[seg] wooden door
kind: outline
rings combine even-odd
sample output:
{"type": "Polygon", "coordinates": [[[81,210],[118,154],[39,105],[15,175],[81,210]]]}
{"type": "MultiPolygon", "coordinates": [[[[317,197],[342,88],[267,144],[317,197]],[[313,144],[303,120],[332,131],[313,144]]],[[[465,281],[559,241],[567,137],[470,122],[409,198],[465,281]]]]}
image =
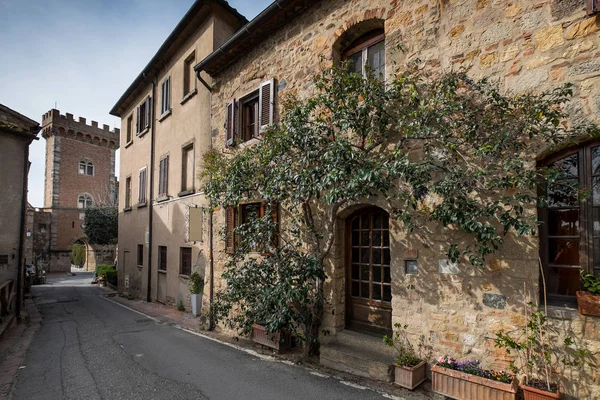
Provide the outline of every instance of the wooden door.
{"type": "Polygon", "coordinates": [[[346,325],[349,329],[373,332],[380,334],[390,334],[392,330],[391,315],[392,317],[391,292],[389,217],[388,213],[378,208],[367,208],[359,211],[350,216],[346,222],[346,268],[347,296],[346,325]]]}

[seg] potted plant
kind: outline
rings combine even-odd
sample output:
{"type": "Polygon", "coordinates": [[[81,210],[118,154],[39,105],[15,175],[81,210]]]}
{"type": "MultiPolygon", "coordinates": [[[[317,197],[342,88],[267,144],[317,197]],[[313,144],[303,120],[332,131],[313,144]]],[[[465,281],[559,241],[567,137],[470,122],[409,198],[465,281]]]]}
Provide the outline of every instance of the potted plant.
{"type": "Polygon", "coordinates": [[[414,348],[407,335],[407,329],[408,325],[402,325],[398,323],[394,324],[395,330],[393,336],[389,337],[387,335],[383,337],[384,344],[394,348],[397,354],[395,368],[395,383],[402,387],[412,390],[426,380],[425,376],[426,362],[415,352],[414,348]]]}
{"type": "MultiPolygon", "coordinates": [[[[525,400],[547,400],[560,398],[560,393],[556,366],[580,366],[584,358],[592,353],[585,349],[575,349],[573,338],[567,337],[561,342],[548,334],[547,319],[542,311],[537,310],[532,312],[529,316],[527,324],[523,327],[521,337],[514,338],[502,331],[496,333],[495,347],[504,348],[508,354],[515,354],[516,358],[510,364],[510,371],[522,375],[521,387],[523,390],[525,400]]],[[[537,309],[537,305],[529,303],[529,306],[537,309]]]]}
{"type": "Polygon", "coordinates": [[[291,347],[291,332],[287,331],[280,331],[273,333],[269,333],[267,330],[266,325],[262,324],[253,324],[251,334],[251,340],[256,343],[260,344],[264,346],[272,348],[278,351],[286,349],[291,347]]]}
{"type": "Polygon", "coordinates": [[[576,293],[579,313],[583,315],[600,316],[600,277],[595,277],[594,275],[585,273],[585,271],[581,270],[582,284],[586,291],[577,291],[576,293]]]}
{"type": "Polygon", "coordinates": [[[515,400],[518,390],[518,384],[515,376],[504,371],[496,371],[484,369],[478,360],[457,361],[456,359],[445,356],[439,358],[431,370],[432,374],[432,388],[434,392],[451,398],[463,400],[515,400]]]}
{"type": "Polygon", "coordinates": [[[202,301],[204,285],[204,280],[202,276],[196,272],[193,272],[189,277],[189,288],[191,297],[191,301],[192,313],[195,318],[200,315],[202,307],[202,301]]]}

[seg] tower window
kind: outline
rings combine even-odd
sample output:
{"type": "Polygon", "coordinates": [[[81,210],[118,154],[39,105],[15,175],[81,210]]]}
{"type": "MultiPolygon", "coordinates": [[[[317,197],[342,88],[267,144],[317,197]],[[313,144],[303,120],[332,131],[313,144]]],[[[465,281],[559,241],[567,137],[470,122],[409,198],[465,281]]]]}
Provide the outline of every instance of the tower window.
{"type": "Polygon", "coordinates": [[[359,73],[365,75],[368,69],[378,79],[383,80],[385,76],[385,37],[383,29],[372,31],[362,36],[357,39],[347,47],[343,54],[343,59],[349,61],[349,67],[351,72],[359,73]]]}
{"type": "Polygon", "coordinates": [[[94,174],[94,166],[92,162],[88,161],[80,161],[79,166],[79,174],[82,175],[93,176],[94,174]]]}
{"type": "Polygon", "coordinates": [[[90,194],[80,194],[78,198],[78,208],[82,209],[89,208],[93,206],[93,200],[90,194]]]}

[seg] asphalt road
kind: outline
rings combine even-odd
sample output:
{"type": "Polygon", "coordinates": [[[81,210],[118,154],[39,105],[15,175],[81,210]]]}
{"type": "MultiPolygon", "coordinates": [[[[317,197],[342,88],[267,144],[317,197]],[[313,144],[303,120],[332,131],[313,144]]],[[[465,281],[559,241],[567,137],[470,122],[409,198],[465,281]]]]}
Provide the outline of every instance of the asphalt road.
{"type": "Polygon", "coordinates": [[[32,400],[75,399],[79,400],[112,399],[212,399],[259,399],[263,400],[306,399],[383,399],[382,394],[346,385],[331,377],[321,377],[302,367],[278,362],[263,360],[241,351],[189,333],[172,326],[161,324],[120,306],[104,298],[102,290],[89,284],[92,275],[80,273],[73,277],[50,277],[48,285],[33,287],[33,295],[43,317],[43,322],[32,343],[13,389],[13,399],[32,400]]]}

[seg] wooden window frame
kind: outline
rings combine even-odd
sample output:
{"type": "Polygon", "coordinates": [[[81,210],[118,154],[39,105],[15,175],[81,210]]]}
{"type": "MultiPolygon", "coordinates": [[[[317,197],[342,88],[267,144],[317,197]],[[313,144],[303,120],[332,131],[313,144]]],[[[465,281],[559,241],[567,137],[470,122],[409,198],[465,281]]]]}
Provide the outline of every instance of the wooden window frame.
{"type": "Polygon", "coordinates": [[[240,100],[239,101],[239,115],[236,117],[239,118],[239,125],[241,128],[238,137],[242,143],[243,142],[249,141],[254,138],[258,138],[260,131],[259,98],[259,90],[256,90],[251,93],[240,100]],[[250,130],[249,119],[251,109],[253,114],[254,120],[253,128],[250,130]]]}
{"type": "Polygon", "coordinates": [[[145,205],[147,202],[147,167],[144,167],[139,170],[138,189],[138,205],[145,205]]]}
{"type": "Polygon", "coordinates": [[[168,188],[169,160],[169,156],[167,155],[160,160],[159,165],[159,173],[158,196],[160,198],[164,198],[168,197],[168,188]]]}
{"type": "Polygon", "coordinates": [[[133,139],[132,131],[133,127],[133,114],[132,114],[127,118],[126,127],[126,144],[131,142],[133,139]]]}
{"type": "Polygon", "coordinates": [[[196,89],[196,79],[193,79],[192,76],[194,69],[193,69],[195,62],[195,51],[192,51],[186,58],[184,61],[183,89],[183,94],[184,98],[191,93],[196,89]]]}
{"type": "Polygon", "coordinates": [[[190,247],[180,247],[180,266],[179,271],[180,275],[188,276],[191,274],[192,270],[192,248],[190,247]],[[189,254],[189,265],[186,266],[184,255],[186,258],[189,254]]]}
{"type": "Polygon", "coordinates": [[[162,82],[161,87],[161,115],[166,113],[171,110],[171,92],[170,75],[162,82]]]}
{"type": "Polygon", "coordinates": [[[132,185],[132,180],[131,176],[127,176],[125,182],[125,209],[130,209],[132,205],[131,203],[132,185]]]}
{"type": "Polygon", "coordinates": [[[158,270],[161,271],[167,271],[167,259],[168,251],[167,246],[158,246],[158,270]]]}
{"type": "MultiPolygon", "coordinates": [[[[360,52],[362,59],[361,72],[364,76],[366,73],[366,66],[368,62],[368,53],[369,49],[382,42],[385,42],[385,32],[377,33],[382,29],[378,29],[364,34],[351,43],[349,48],[345,49],[342,55],[342,60],[346,60],[350,57],[360,52]]],[[[385,77],[385,61],[384,64],[384,68],[383,77],[385,77]]]]}
{"type": "MultiPolygon", "coordinates": [[[[594,237],[593,216],[594,207],[592,194],[589,199],[579,203],[578,207],[553,207],[556,209],[579,208],[579,235],[573,238],[579,240],[579,266],[556,266],[562,268],[582,269],[588,273],[595,274],[593,257],[594,245],[593,241],[594,237]]],[[[593,181],[592,164],[592,149],[600,146],[600,141],[593,140],[551,155],[542,161],[540,166],[549,166],[563,159],[576,154],[578,155],[578,172],[579,186],[591,190],[593,181]]],[[[550,237],[548,230],[548,212],[552,207],[540,207],[537,212],[540,223],[540,257],[542,264],[544,277],[540,277],[541,298],[543,297],[544,281],[548,283],[549,271],[554,266],[549,263],[549,239],[562,239],[562,235],[550,237]]],[[[547,293],[548,300],[553,304],[574,306],[576,302],[576,296],[547,293]]],[[[544,195],[542,187],[539,195],[544,195]]]]}
{"type": "MultiPolygon", "coordinates": [[[[266,210],[266,201],[248,201],[239,204],[237,207],[229,207],[225,209],[225,229],[226,233],[225,246],[225,250],[227,254],[233,254],[237,245],[238,239],[235,235],[235,229],[244,223],[244,211],[247,207],[258,205],[259,214],[258,217],[260,218],[264,217],[266,210]]],[[[276,230],[273,244],[277,247],[279,240],[279,223],[280,213],[278,204],[273,204],[271,208],[271,214],[276,224],[276,230]]],[[[261,249],[257,249],[254,251],[259,252],[263,255],[270,255],[261,249]]]]}
{"type": "Polygon", "coordinates": [[[189,194],[191,192],[195,191],[195,153],[194,142],[183,145],[181,153],[182,154],[181,165],[181,195],[189,194]],[[190,179],[189,188],[186,184],[188,180],[187,156],[189,152],[191,152],[192,162],[191,160],[192,168],[190,179]]]}
{"type": "Polygon", "coordinates": [[[147,96],[143,102],[136,108],[136,113],[137,117],[136,124],[136,136],[141,136],[146,133],[149,129],[151,124],[151,110],[152,106],[151,97],[147,96]]]}

